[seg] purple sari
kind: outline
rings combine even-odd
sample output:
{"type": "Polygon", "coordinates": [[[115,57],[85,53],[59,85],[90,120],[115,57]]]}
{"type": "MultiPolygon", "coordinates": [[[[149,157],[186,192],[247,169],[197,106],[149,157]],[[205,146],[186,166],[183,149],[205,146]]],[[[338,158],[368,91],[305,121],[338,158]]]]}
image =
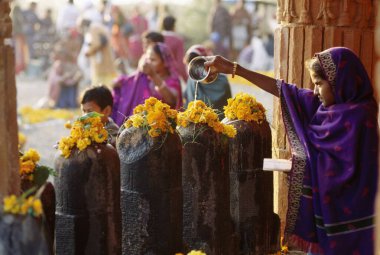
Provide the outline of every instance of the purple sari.
{"type": "MultiPolygon", "coordinates": [[[[129,76],[125,75],[119,77],[117,81],[122,86],[114,88],[113,93],[114,101],[112,118],[118,126],[123,124],[127,117],[131,116],[133,113],[133,109],[138,105],[144,103],[145,100],[150,97],[155,97],[160,100],[162,100],[162,96],[156,91],[153,83],[146,74],[138,71],[129,76]]],[[[161,53],[165,66],[169,71],[170,75],[165,80],[165,84],[172,92],[176,94],[177,98],[175,109],[178,109],[182,107],[182,97],[180,81],[176,73],[175,68],[174,61],[171,55],[170,50],[167,46],[162,43],[157,43],[161,53]]]]}
{"type": "Polygon", "coordinates": [[[331,255],[355,254],[368,255],[374,254],[374,207],[377,188],[378,154],[378,143],[377,104],[374,99],[372,86],[364,67],[356,55],[347,48],[338,47],[329,49],[316,55],[320,62],[329,83],[332,87],[336,104],[326,107],[322,106],[317,97],[313,95],[313,91],[306,89],[301,89],[278,80],[283,117],[286,129],[291,144],[293,165],[290,177],[289,200],[285,232],[285,238],[290,246],[295,246],[306,252],[313,252],[331,255]]]}

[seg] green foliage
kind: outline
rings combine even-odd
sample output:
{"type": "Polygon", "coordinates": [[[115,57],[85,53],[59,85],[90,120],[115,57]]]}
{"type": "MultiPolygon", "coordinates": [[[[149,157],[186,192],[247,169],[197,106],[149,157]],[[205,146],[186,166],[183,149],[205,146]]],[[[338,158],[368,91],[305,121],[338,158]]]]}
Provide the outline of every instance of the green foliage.
{"type": "Polygon", "coordinates": [[[50,167],[37,165],[35,170],[34,177],[34,185],[36,185],[38,187],[42,186],[47,180],[49,176],[49,175],[56,176],[57,176],[56,172],[51,168],[50,167]]]}
{"type": "Polygon", "coordinates": [[[82,122],[87,119],[90,118],[97,117],[101,117],[104,115],[96,112],[91,112],[89,113],[88,113],[78,118],[78,121],[82,121],[82,122]]]}

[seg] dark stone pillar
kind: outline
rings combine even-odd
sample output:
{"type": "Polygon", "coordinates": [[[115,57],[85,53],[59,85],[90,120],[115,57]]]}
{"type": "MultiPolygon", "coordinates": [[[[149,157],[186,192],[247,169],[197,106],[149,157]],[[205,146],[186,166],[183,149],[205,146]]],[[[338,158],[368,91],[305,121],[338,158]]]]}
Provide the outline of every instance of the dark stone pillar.
{"type": "Polygon", "coordinates": [[[254,122],[236,121],[238,120],[230,121],[226,120],[226,124],[233,125],[237,131],[236,137],[229,139],[229,154],[230,188],[230,198],[231,213],[239,239],[239,246],[240,254],[265,254],[274,253],[280,249],[279,230],[279,219],[277,215],[273,213],[273,173],[269,172],[263,171],[263,158],[271,158],[272,144],[271,131],[269,125],[266,121],[261,124],[254,122]]]}
{"type": "Polygon", "coordinates": [[[70,157],[66,159],[59,155],[55,161],[55,168],[58,175],[55,179],[56,197],[56,255],[72,255],[121,254],[121,222],[120,199],[120,167],[119,158],[115,149],[110,144],[97,144],[88,147],[79,153],[72,152],[70,157]]]}
{"type": "Polygon", "coordinates": [[[233,230],[233,225],[230,213],[229,190],[228,155],[228,139],[220,135],[210,128],[204,125],[199,125],[189,124],[186,128],[180,127],[179,131],[182,138],[183,148],[183,158],[182,162],[183,174],[182,180],[184,193],[184,201],[183,205],[184,215],[183,223],[184,227],[183,235],[184,241],[185,251],[193,250],[201,250],[209,254],[228,255],[237,254],[236,240],[236,236],[233,230]]]}
{"type": "Polygon", "coordinates": [[[154,254],[160,255],[173,254],[182,250],[182,197],[181,174],[181,144],[179,136],[175,133],[152,139],[145,130],[131,127],[123,131],[117,141],[117,148],[121,161],[121,197],[122,219],[122,255],[129,255],[154,254]]]}

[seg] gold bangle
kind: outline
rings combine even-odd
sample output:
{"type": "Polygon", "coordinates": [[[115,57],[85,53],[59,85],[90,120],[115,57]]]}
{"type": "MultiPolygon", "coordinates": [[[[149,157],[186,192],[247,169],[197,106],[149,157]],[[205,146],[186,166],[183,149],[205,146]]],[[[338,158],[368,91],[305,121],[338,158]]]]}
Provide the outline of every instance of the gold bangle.
{"type": "Polygon", "coordinates": [[[233,79],[236,73],[237,67],[237,62],[235,61],[234,60],[233,65],[232,77],[233,79]]]}

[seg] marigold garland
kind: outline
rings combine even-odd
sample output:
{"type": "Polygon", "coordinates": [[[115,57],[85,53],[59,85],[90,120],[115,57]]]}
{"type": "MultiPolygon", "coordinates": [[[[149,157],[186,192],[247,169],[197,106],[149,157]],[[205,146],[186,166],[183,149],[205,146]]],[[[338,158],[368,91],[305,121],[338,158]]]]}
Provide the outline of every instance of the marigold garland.
{"type": "Polygon", "coordinates": [[[85,149],[94,142],[97,143],[102,143],[106,141],[108,137],[108,133],[105,128],[101,120],[102,115],[94,112],[91,112],[77,119],[71,126],[66,124],[65,126],[71,128],[70,137],[63,137],[59,142],[58,147],[61,151],[62,155],[67,159],[70,155],[72,149],[76,147],[81,151],[85,149]]]}
{"type": "Polygon", "coordinates": [[[32,196],[27,197],[29,198],[22,197],[24,196],[19,197],[19,198],[14,195],[6,196],[3,200],[3,209],[4,213],[6,213],[24,215],[28,214],[32,216],[37,217],[41,216],[43,212],[41,200],[32,196]]]}
{"type": "Polygon", "coordinates": [[[152,137],[157,137],[168,132],[173,133],[175,129],[176,125],[178,111],[171,109],[170,110],[170,106],[153,97],[149,97],[151,98],[146,99],[144,103],[136,106],[133,112],[134,114],[123,124],[127,128],[131,127],[140,128],[145,128],[148,130],[148,134],[152,137]]]}
{"type": "Polygon", "coordinates": [[[196,123],[206,124],[210,127],[214,129],[217,133],[222,133],[229,137],[235,137],[236,133],[236,129],[232,125],[228,125],[224,124],[219,121],[218,116],[214,110],[206,105],[203,101],[197,100],[189,103],[188,107],[185,111],[178,114],[178,125],[183,127],[187,127],[191,123],[196,123]]]}
{"type": "Polygon", "coordinates": [[[265,109],[261,103],[257,102],[255,97],[250,95],[246,93],[239,93],[233,98],[228,99],[228,103],[227,106],[224,106],[224,112],[226,117],[231,120],[236,120],[236,119],[245,121],[249,122],[254,121],[258,123],[262,123],[266,119],[265,114],[265,109]]]}

